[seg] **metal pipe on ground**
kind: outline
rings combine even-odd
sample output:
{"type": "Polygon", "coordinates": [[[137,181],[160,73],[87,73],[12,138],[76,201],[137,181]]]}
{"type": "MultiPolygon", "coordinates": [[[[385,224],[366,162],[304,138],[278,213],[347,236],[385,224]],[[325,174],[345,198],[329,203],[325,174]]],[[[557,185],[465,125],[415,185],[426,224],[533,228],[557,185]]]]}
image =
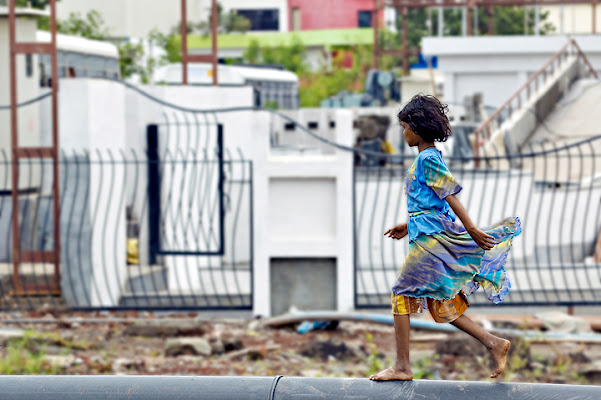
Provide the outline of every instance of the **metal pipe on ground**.
{"type": "Polygon", "coordinates": [[[343,398],[362,399],[437,399],[441,400],[500,399],[542,399],[547,400],[572,398],[582,400],[597,400],[601,398],[601,386],[521,383],[473,382],[467,381],[430,381],[426,380],[377,382],[366,379],[342,378],[261,377],[166,376],[10,376],[0,376],[0,397],[4,400],[142,400],[155,399],[168,400],[273,399],[339,399],[343,398]]]}

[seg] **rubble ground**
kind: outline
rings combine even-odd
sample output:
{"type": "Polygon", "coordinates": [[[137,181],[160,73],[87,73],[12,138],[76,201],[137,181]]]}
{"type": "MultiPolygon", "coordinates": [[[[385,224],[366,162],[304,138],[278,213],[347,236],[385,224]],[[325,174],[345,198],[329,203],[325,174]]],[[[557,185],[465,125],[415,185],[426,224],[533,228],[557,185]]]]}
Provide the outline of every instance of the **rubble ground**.
{"type": "MultiPolygon", "coordinates": [[[[225,320],[221,319],[207,320],[196,314],[181,314],[158,318],[149,314],[143,318],[102,314],[93,315],[71,313],[63,315],[30,316],[42,318],[35,323],[27,319],[17,323],[0,323],[0,374],[102,374],[271,376],[276,375],[322,377],[366,377],[388,366],[394,360],[395,348],[392,326],[361,322],[343,321],[329,325],[329,329],[298,333],[296,324],[276,329],[265,326],[262,320],[252,319],[225,320]]],[[[601,384],[601,343],[527,342],[517,336],[508,338],[513,342],[508,365],[501,381],[584,384],[601,384]]],[[[481,344],[464,333],[441,333],[411,330],[411,357],[415,379],[489,380],[490,359],[481,344]]]]}

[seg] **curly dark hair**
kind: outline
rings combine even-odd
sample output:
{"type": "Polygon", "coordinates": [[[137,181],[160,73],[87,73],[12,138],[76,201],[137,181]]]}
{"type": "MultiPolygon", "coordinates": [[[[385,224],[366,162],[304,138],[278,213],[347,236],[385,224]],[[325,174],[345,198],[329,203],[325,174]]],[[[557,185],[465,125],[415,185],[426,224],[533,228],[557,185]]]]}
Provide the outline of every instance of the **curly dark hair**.
{"type": "Polygon", "coordinates": [[[418,94],[412,98],[398,114],[398,120],[407,123],[411,129],[425,140],[429,142],[445,142],[451,134],[451,129],[449,120],[447,116],[448,111],[448,105],[442,103],[435,97],[430,95],[418,94]]]}

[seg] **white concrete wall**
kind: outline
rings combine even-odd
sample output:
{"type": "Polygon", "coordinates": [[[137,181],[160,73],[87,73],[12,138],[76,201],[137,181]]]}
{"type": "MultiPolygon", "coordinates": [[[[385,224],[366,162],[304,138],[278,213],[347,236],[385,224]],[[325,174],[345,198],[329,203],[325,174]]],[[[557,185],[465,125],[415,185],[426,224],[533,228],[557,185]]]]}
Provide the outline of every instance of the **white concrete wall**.
{"type": "Polygon", "coordinates": [[[99,306],[114,306],[118,304],[126,278],[126,224],[124,192],[115,188],[125,188],[125,168],[119,155],[126,145],[125,106],[125,89],[122,85],[102,80],[85,79],[71,80],[60,80],[59,117],[61,122],[60,137],[64,163],[61,170],[63,185],[73,196],[63,198],[63,206],[68,198],[77,208],[76,215],[70,207],[63,207],[61,213],[61,230],[63,234],[63,275],[70,275],[81,280],[70,279],[76,285],[86,287],[87,301],[83,302],[82,296],[74,295],[75,299],[68,302],[76,305],[99,306]],[[91,162],[87,170],[84,164],[76,165],[74,156],[83,152],[89,152],[91,162]],[[80,243],[84,240],[77,235],[78,230],[89,231],[90,243],[80,243]]]}
{"type": "MultiPolygon", "coordinates": [[[[444,100],[449,103],[462,103],[464,97],[482,91],[484,104],[496,107],[500,106],[511,95],[536,71],[540,68],[558,51],[566,44],[568,37],[562,36],[496,36],[492,37],[429,37],[423,39],[423,51],[425,56],[438,56],[440,72],[444,75],[444,100]]],[[[601,46],[599,46],[599,36],[573,36],[597,72],[601,72],[601,46]]]]}
{"type": "MultiPolygon", "coordinates": [[[[252,128],[254,137],[253,146],[255,177],[254,185],[255,201],[255,236],[254,314],[268,316],[271,312],[270,285],[270,258],[336,258],[337,293],[336,306],[339,311],[351,311],[354,305],[352,190],[352,152],[337,150],[332,154],[305,154],[301,153],[284,155],[270,149],[270,136],[263,128],[270,125],[270,115],[265,112],[257,113],[252,128]]],[[[336,126],[334,138],[337,142],[347,146],[352,146],[352,113],[346,110],[337,110],[333,116],[336,126]]]]}

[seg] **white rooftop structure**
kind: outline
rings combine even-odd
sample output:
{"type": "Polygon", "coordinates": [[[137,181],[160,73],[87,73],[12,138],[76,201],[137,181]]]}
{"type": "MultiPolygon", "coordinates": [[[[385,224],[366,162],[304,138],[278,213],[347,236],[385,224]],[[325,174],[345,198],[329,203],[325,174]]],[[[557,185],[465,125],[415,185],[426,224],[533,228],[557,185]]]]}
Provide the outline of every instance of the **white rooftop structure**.
{"type": "MultiPolygon", "coordinates": [[[[569,36],[488,36],[486,37],[424,37],[422,49],[425,56],[438,56],[438,68],[444,77],[444,100],[449,103],[462,103],[464,98],[480,91],[483,95],[484,105],[498,107],[522,85],[526,82],[530,75],[540,68],[567,43],[569,36]]],[[[580,35],[573,37],[596,70],[601,72],[601,39],[599,35],[580,35]]]]}

